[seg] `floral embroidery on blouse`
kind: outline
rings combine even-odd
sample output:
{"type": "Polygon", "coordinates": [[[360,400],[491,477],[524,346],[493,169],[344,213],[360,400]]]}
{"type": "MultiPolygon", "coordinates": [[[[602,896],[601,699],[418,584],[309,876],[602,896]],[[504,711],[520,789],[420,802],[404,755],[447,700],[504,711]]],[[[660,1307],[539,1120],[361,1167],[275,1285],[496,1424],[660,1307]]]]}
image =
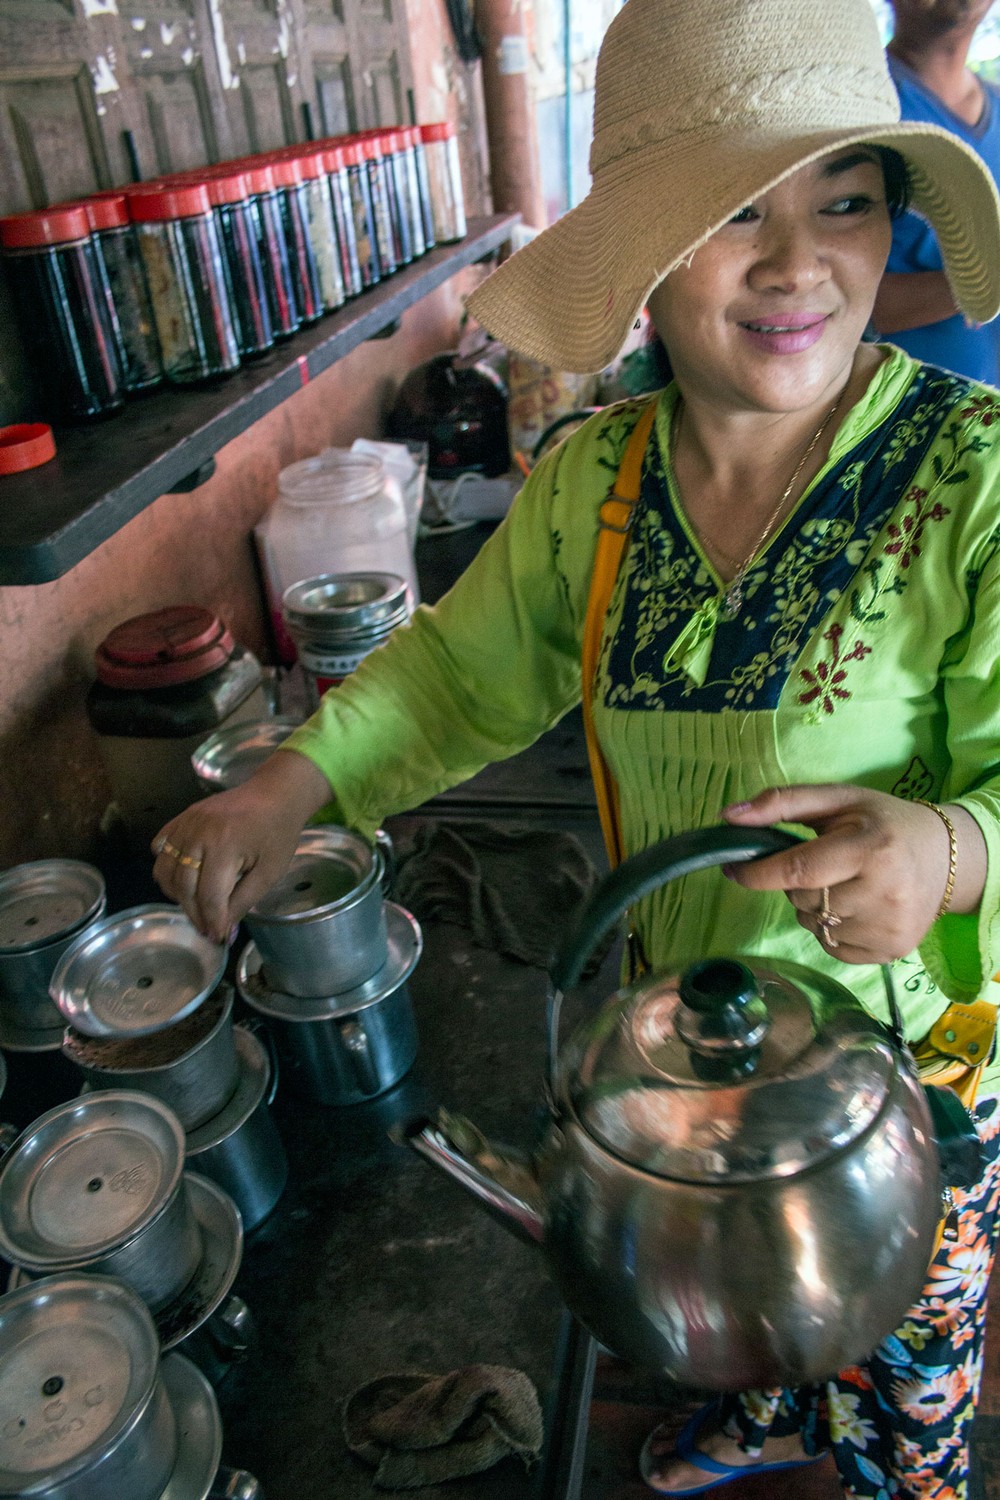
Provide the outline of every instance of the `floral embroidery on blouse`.
{"type": "Polygon", "coordinates": [[[604,642],[605,702],[608,707],[658,711],[773,710],[794,673],[795,700],[818,723],[851,697],[852,671],[874,651],[879,627],[893,612],[920,563],[928,532],[952,516],[945,487],[968,480],[965,458],[998,440],[981,429],[1000,422],[1000,399],[971,394],[969,383],[946,372],[923,366],[890,416],[819,477],[773,545],[750,567],[743,584],[744,604],[736,618],[726,619],[719,584],[688,532],[671,473],[655,436],[648,444],[640,499],[628,554],[619,577],[611,618],[618,618],[612,637],[604,642]],[[931,492],[914,482],[929,455],[935,482],[931,492]],[[836,608],[836,620],[822,626],[836,608]]]}

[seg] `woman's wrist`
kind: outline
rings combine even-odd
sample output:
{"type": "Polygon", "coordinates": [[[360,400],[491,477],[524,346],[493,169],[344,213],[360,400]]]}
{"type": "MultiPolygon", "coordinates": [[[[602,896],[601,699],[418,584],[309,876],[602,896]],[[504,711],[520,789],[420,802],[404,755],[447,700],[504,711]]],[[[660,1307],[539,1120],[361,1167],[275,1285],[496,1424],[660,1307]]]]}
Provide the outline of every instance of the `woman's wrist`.
{"type": "Polygon", "coordinates": [[[985,838],[977,821],[963,806],[950,803],[927,803],[937,819],[942,860],[933,867],[940,874],[942,901],[950,880],[951,890],[946,910],[955,914],[967,914],[977,911],[981,903],[987,875],[987,850],[985,838]]]}
{"type": "Polygon", "coordinates": [[[265,797],[269,804],[279,809],[286,819],[302,827],[323,807],[331,801],[334,794],[327,779],[311,759],[296,750],[278,748],[245,785],[247,790],[265,797]]]}

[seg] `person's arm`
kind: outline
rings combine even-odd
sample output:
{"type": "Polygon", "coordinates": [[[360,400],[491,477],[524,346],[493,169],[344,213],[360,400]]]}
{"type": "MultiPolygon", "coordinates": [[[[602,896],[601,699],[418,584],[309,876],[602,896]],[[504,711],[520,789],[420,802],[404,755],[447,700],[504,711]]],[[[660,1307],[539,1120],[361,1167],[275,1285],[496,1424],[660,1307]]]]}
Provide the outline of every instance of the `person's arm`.
{"type": "Polygon", "coordinates": [[[955,315],[959,311],[944,271],[916,271],[912,272],[886,272],[881,281],[873,310],[872,321],[879,333],[889,335],[943,321],[955,315]]]}

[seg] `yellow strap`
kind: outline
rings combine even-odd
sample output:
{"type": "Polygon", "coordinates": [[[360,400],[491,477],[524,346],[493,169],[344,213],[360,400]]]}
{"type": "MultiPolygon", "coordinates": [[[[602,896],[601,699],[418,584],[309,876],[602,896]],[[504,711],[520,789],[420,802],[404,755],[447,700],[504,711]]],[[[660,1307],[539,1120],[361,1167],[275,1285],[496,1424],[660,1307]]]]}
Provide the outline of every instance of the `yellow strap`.
{"type": "Polygon", "coordinates": [[[599,527],[582,643],[582,706],[588,754],[603,835],[611,865],[615,867],[624,858],[617,787],[598,742],[593,721],[593,699],[601,640],[610,599],[627,545],[635,507],[640,495],[643,460],[656,412],[658,395],[647,404],[631,434],[614,483],[599,512],[599,527]]]}

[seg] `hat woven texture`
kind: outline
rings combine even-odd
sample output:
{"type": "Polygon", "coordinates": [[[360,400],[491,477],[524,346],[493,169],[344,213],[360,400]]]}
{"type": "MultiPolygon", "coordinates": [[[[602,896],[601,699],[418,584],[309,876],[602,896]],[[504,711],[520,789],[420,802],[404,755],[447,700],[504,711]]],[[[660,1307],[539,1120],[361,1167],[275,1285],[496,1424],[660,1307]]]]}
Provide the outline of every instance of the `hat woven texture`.
{"type": "Polygon", "coordinates": [[[743,207],[799,168],[835,149],[861,142],[891,146],[904,156],[911,171],[911,206],[935,227],[952,290],[962,311],[972,320],[985,323],[1000,311],[1000,202],[990,172],[976,154],[943,128],[899,121],[899,100],[887,68],[870,0],[628,0],[605,34],[597,65],[590,191],[584,200],[501,265],[469,299],[469,310],[497,339],[559,370],[579,372],[599,371],[615,357],[652,289],[743,207]]]}

